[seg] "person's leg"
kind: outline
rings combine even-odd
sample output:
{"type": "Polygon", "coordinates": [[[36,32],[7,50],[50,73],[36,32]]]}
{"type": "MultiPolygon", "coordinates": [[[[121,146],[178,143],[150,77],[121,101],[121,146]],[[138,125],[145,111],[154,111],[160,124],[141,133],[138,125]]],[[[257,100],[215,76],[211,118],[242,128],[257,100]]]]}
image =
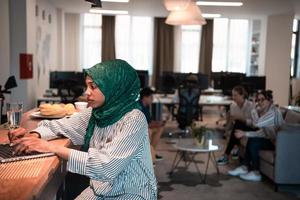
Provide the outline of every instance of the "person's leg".
{"type": "Polygon", "coordinates": [[[163,127],[159,127],[155,129],[155,132],[154,130],[151,138],[151,144],[154,148],[155,150],[156,148],[158,143],[163,132],[163,127]]]}
{"type": "Polygon", "coordinates": [[[270,140],[263,138],[248,138],[248,141],[246,149],[245,161],[244,162],[249,166],[250,172],[246,174],[240,176],[241,179],[251,181],[261,181],[261,176],[259,172],[259,151],[261,150],[265,150],[270,149],[270,150],[274,149],[274,145],[272,144],[270,140]]]}
{"type": "Polygon", "coordinates": [[[231,132],[229,140],[225,151],[225,155],[229,156],[230,154],[230,153],[235,145],[239,145],[240,141],[240,140],[236,138],[234,134],[235,130],[234,128],[231,132]]]}
{"type": "Polygon", "coordinates": [[[153,134],[153,132],[149,127],[148,130],[150,144],[151,156],[153,164],[155,161],[155,157],[156,153],[154,148],[151,143],[152,138],[153,134]]]}
{"type": "Polygon", "coordinates": [[[65,178],[65,186],[64,199],[68,200],[72,200],[76,198],[82,191],[89,187],[89,183],[90,179],[89,177],[74,173],[68,172],[65,178]]]}
{"type": "Polygon", "coordinates": [[[274,145],[272,143],[269,139],[261,138],[248,138],[248,144],[247,142],[246,152],[248,149],[248,155],[247,153],[248,158],[247,158],[249,163],[250,161],[251,165],[249,166],[251,166],[250,170],[258,171],[259,169],[259,151],[262,150],[272,150],[274,149],[274,145]]]}

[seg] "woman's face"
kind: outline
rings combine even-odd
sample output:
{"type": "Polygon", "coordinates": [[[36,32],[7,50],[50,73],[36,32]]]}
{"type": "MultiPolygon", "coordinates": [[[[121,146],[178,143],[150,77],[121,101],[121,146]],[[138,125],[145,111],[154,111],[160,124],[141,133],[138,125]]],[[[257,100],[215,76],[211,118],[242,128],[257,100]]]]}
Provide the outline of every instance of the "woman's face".
{"type": "Polygon", "coordinates": [[[261,109],[265,109],[269,107],[271,105],[271,101],[267,100],[264,95],[260,94],[259,94],[257,98],[258,104],[260,108],[261,106],[261,109]]]}
{"type": "Polygon", "coordinates": [[[86,78],[86,82],[87,88],[85,92],[86,96],[87,94],[88,106],[89,106],[93,108],[102,107],[100,106],[104,105],[105,100],[105,96],[104,95],[98,87],[93,81],[91,78],[92,77],[87,76],[86,78]]]}
{"type": "Polygon", "coordinates": [[[245,100],[243,95],[240,95],[237,91],[233,90],[232,91],[232,97],[233,101],[234,101],[238,104],[242,104],[244,101],[245,100]]]}

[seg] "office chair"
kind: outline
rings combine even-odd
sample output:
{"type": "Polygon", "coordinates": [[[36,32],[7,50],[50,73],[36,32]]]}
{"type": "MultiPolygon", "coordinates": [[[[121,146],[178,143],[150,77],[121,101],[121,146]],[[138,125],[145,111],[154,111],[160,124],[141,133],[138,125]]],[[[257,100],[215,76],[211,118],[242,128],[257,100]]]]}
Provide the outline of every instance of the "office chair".
{"type": "Polygon", "coordinates": [[[191,125],[194,120],[198,120],[199,116],[199,100],[201,92],[201,91],[198,87],[182,86],[181,86],[178,91],[179,95],[179,105],[176,117],[180,129],[185,129],[186,127],[191,125]]]}
{"type": "MultiPolygon", "coordinates": [[[[187,80],[185,84],[180,86],[178,90],[179,100],[179,106],[175,115],[176,119],[178,123],[179,131],[174,131],[169,133],[169,137],[172,137],[175,133],[182,137],[184,137],[188,135],[191,129],[189,128],[195,120],[198,120],[199,116],[199,100],[201,93],[201,89],[195,83],[195,82],[188,81],[187,80]]],[[[173,143],[173,141],[169,141],[169,143],[173,143]]]]}

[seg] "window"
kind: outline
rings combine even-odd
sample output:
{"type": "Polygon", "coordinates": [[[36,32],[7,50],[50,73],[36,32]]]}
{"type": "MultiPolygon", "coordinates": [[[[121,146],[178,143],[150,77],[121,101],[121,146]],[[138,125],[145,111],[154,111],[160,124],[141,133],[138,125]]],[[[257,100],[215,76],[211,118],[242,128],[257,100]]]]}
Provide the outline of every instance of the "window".
{"type": "Polygon", "coordinates": [[[212,67],[212,71],[215,72],[225,71],[232,72],[238,72],[245,73],[246,71],[248,59],[248,48],[249,28],[249,24],[248,20],[236,19],[218,18],[220,19],[214,19],[213,54],[212,67]]]}
{"type": "Polygon", "coordinates": [[[193,26],[181,26],[181,59],[180,72],[186,73],[190,72],[194,73],[198,73],[199,65],[200,44],[201,34],[201,26],[195,26],[197,25],[193,26]]]}
{"type": "Polygon", "coordinates": [[[296,78],[300,77],[300,67],[298,67],[299,63],[298,59],[299,49],[299,20],[295,19],[294,18],[293,25],[292,43],[291,54],[291,76],[296,78]]]}
{"type": "Polygon", "coordinates": [[[116,29],[115,27],[116,33],[116,58],[125,60],[132,65],[135,69],[140,70],[148,70],[149,74],[152,74],[153,56],[153,19],[150,17],[143,17],[135,16],[121,15],[116,17],[116,29]]]}
{"type": "Polygon", "coordinates": [[[82,56],[82,64],[83,68],[88,68],[100,62],[101,62],[101,39],[102,39],[101,35],[102,29],[101,30],[102,22],[102,15],[98,14],[84,14],[82,18],[83,24],[82,33],[82,45],[83,49],[82,56]]]}

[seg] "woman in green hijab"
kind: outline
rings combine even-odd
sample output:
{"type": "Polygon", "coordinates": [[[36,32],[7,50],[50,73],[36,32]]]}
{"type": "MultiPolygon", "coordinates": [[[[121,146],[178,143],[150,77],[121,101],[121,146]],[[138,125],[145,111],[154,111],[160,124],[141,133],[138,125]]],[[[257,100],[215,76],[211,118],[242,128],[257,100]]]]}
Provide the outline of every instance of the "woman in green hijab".
{"type": "Polygon", "coordinates": [[[122,60],[115,60],[97,64],[91,68],[85,70],[87,87],[86,92],[89,108],[69,118],[65,118],[58,120],[49,121],[45,120],[39,123],[38,128],[27,133],[23,127],[11,132],[16,153],[33,151],[46,152],[51,152],[68,161],[67,170],[71,172],[87,176],[90,178],[90,187],[86,188],[76,199],[126,199],[130,200],[137,199],[157,199],[157,194],[156,181],[153,170],[150,152],[150,147],[147,132],[147,122],[145,117],[141,111],[138,103],[140,86],[138,77],[134,69],[126,62],[122,60]],[[82,151],[75,150],[55,145],[46,141],[60,136],[61,135],[67,137],[76,145],[82,145],[82,151]],[[18,140],[21,135],[25,136],[18,140]]]}

